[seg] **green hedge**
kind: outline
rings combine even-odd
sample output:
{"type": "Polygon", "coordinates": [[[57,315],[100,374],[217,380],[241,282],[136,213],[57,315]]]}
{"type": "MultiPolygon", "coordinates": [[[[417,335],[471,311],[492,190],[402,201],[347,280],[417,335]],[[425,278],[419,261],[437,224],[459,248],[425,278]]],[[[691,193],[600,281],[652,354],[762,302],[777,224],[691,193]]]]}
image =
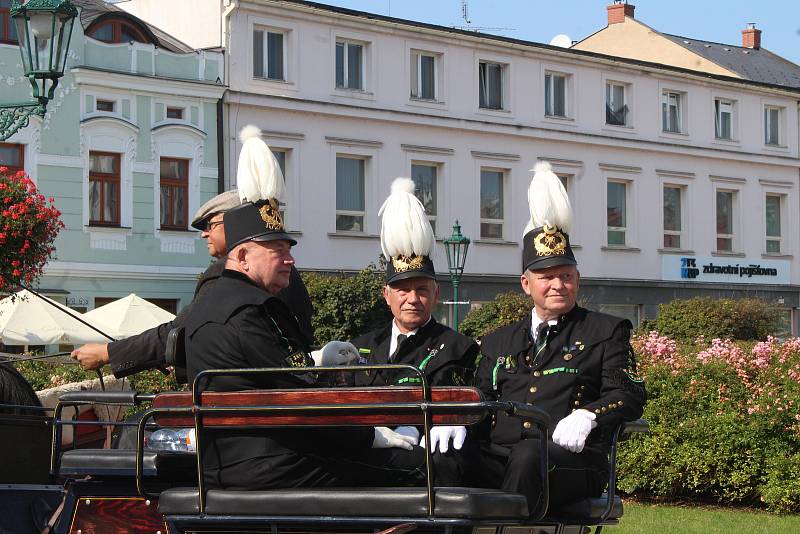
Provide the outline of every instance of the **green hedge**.
{"type": "Polygon", "coordinates": [[[681,341],[692,341],[701,335],[708,339],[723,338],[738,340],[763,340],[775,331],[777,316],[775,310],[769,308],[766,302],[755,298],[737,299],[715,299],[703,297],[688,299],[677,299],[659,306],[659,315],[652,327],[662,334],[681,341]]]}
{"type": "Polygon", "coordinates": [[[657,332],[634,337],[633,343],[648,392],[644,417],[650,422],[651,434],[624,442],[620,450],[619,487],[626,492],[673,499],[698,499],[726,504],[763,505],[773,512],[800,512],[800,339],[794,338],[782,343],[770,338],[766,342],[745,344],[724,340],[681,345],[657,332]]]}
{"type": "Polygon", "coordinates": [[[530,314],[533,304],[530,297],[518,292],[508,292],[497,296],[494,300],[468,313],[460,324],[459,331],[467,336],[479,339],[497,329],[520,320],[530,314]]]}
{"type": "Polygon", "coordinates": [[[331,340],[348,340],[374,329],[387,324],[392,318],[391,312],[382,296],[381,290],[384,284],[384,275],[376,266],[372,265],[353,276],[337,275],[332,276],[306,272],[302,276],[314,306],[314,314],[312,322],[317,343],[321,345],[331,340]]]}

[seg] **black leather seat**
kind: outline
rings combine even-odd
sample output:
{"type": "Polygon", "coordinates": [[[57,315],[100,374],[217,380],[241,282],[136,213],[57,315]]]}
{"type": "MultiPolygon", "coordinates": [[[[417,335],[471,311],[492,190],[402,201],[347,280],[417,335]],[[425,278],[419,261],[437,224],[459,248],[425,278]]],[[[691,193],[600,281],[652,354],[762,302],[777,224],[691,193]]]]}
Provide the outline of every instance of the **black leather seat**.
{"type": "MultiPolygon", "coordinates": [[[[208,490],[206,502],[206,513],[210,515],[265,516],[317,516],[362,517],[426,517],[428,513],[426,488],[313,488],[253,491],[208,490]]],[[[435,515],[439,517],[482,519],[513,519],[524,520],[527,516],[527,504],[524,495],[488,489],[442,487],[435,489],[435,515]]],[[[167,515],[194,515],[199,513],[198,488],[175,488],[164,491],[160,496],[158,508],[160,513],[167,515]]]]}
{"type": "MultiPolygon", "coordinates": [[[[75,449],[63,453],[60,464],[59,473],[64,476],[83,476],[87,475],[102,476],[119,476],[134,477],[136,472],[136,451],[120,449],[75,449]]],[[[143,475],[148,476],[155,476],[159,474],[183,472],[187,471],[196,473],[196,457],[194,453],[159,451],[145,451],[143,455],[143,475]]]]}
{"type": "MultiPolygon", "coordinates": [[[[557,509],[551,511],[545,519],[546,521],[552,519],[556,520],[561,519],[577,520],[576,519],[598,520],[605,510],[607,505],[607,495],[605,494],[600,497],[594,498],[588,498],[561,506],[557,509]]],[[[623,505],[620,497],[615,495],[613,505],[610,513],[607,519],[619,519],[623,514],[623,505]]]]}

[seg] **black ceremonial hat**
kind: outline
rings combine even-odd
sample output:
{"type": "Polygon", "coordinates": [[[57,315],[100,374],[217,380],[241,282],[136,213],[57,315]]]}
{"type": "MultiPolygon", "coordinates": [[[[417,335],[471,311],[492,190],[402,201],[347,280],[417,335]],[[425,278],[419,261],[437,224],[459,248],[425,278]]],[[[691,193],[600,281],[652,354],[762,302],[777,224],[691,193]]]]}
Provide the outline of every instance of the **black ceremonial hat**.
{"type": "Polygon", "coordinates": [[[381,247],[387,260],[386,285],[405,279],[420,277],[436,279],[435,269],[430,256],[434,249],[435,239],[430,222],[419,199],[414,195],[415,185],[410,178],[398,178],[393,181],[390,194],[378,213],[382,216],[381,235],[381,247]]]}
{"type": "Polygon", "coordinates": [[[232,250],[236,246],[247,241],[261,241],[284,240],[288,241],[294,246],[297,242],[286,232],[277,203],[273,198],[269,200],[260,200],[256,202],[247,202],[235,208],[231,209],[224,214],[224,225],[226,242],[228,250],[232,250]]]}
{"type": "Polygon", "coordinates": [[[271,150],[261,138],[261,131],[257,126],[248,125],[242,129],[239,135],[242,146],[237,167],[237,186],[241,205],[226,212],[224,216],[225,235],[228,251],[245,241],[262,241],[285,240],[295,246],[296,242],[286,231],[278,205],[285,193],[285,181],[280,167],[271,150]]]}
{"type": "Polygon", "coordinates": [[[423,277],[432,279],[436,279],[435,269],[432,261],[429,256],[415,255],[408,256],[402,255],[392,256],[387,263],[386,276],[386,284],[388,285],[394,282],[410,278],[423,277]]]}
{"type": "Polygon", "coordinates": [[[532,230],[526,233],[523,239],[524,243],[523,250],[523,273],[527,270],[539,270],[561,265],[578,265],[569,242],[569,235],[556,227],[544,226],[532,230]]]}
{"type": "Polygon", "coordinates": [[[571,224],[571,208],[568,196],[561,181],[552,171],[549,163],[543,161],[536,164],[528,193],[528,199],[531,217],[524,234],[523,243],[522,271],[531,270],[539,270],[562,265],[578,265],[570,243],[568,231],[571,224]]]}

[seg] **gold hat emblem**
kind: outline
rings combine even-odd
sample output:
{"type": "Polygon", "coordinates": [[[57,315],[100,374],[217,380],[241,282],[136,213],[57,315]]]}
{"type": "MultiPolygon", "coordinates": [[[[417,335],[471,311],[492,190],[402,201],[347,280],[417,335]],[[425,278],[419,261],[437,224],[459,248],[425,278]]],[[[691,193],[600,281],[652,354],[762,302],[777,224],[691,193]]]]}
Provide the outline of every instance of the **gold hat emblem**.
{"type": "Polygon", "coordinates": [[[391,258],[393,266],[396,272],[404,272],[410,270],[414,270],[421,269],[424,263],[424,256],[418,256],[413,254],[409,256],[403,255],[394,256],[391,258]]]}
{"type": "Polygon", "coordinates": [[[545,225],[540,232],[533,237],[535,249],[538,256],[564,255],[566,251],[566,236],[561,232],[556,227],[545,225]]]}
{"type": "Polygon", "coordinates": [[[259,210],[260,215],[265,224],[267,229],[272,230],[284,230],[284,226],[277,202],[275,199],[269,199],[269,201],[262,206],[259,210]]]}

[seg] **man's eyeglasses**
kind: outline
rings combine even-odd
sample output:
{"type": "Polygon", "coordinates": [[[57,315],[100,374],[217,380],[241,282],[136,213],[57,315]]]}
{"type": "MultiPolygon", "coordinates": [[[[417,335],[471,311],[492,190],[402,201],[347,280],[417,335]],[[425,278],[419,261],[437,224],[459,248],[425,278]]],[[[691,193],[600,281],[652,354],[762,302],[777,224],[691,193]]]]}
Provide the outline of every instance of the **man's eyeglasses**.
{"type": "Polygon", "coordinates": [[[206,227],[206,231],[209,232],[213,230],[215,226],[224,224],[224,220],[220,220],[218,221],[209,222],[206,227]]]}

